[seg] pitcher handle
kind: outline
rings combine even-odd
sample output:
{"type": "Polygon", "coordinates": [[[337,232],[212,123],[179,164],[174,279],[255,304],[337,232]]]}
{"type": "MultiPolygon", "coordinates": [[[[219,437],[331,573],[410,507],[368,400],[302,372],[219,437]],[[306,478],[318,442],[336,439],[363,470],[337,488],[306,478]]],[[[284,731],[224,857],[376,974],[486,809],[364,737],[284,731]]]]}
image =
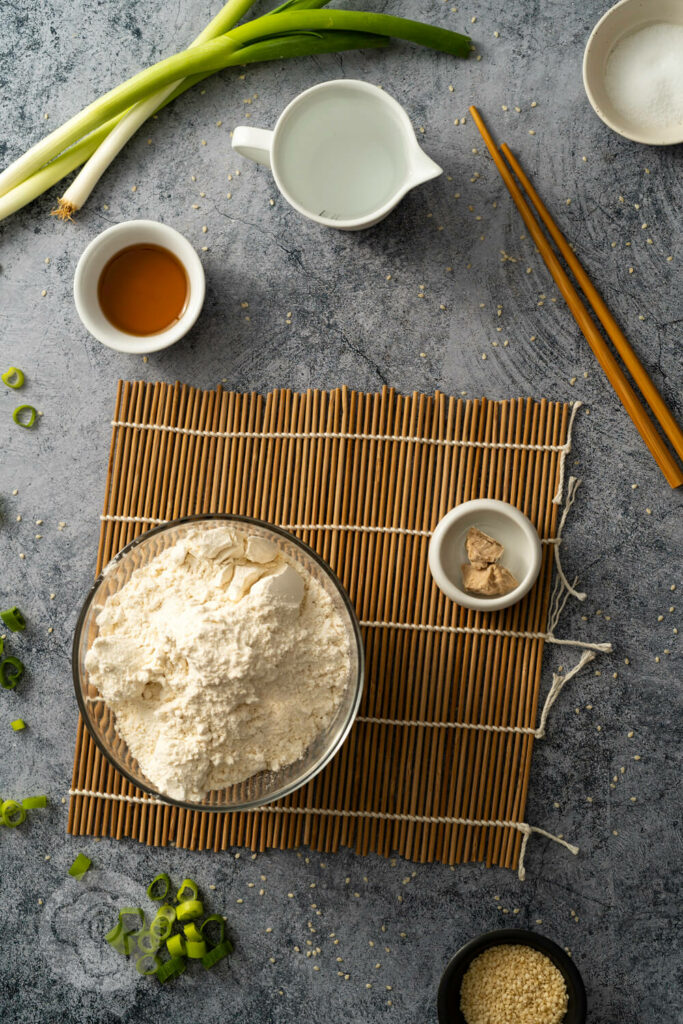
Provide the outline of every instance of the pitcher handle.
{"type": "Polygon", "coordinates": [[[245,126],[241,126],[234,129],[232,141],[232,148],[244,157],[260,164],[271,167],[271,155],[273,131],[245,126]]]}

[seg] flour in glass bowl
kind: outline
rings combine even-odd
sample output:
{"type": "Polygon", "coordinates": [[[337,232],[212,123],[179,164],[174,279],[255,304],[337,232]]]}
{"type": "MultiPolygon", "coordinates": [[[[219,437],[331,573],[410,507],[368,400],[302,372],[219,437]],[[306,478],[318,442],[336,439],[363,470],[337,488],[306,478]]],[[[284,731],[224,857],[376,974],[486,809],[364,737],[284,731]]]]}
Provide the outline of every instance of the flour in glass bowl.
{"type": "Polygon", "coordinates": [[[350,654],[345,624],[319,582],[270,542],[227,526],[190,529],[181,540],[132,573],[130,580],[106,601],[96,620],[100,630],[84,661],[92,683],[115,714],[117,731],[156,790],[178,800],[199,801],[208,793],[240,782],[263,770],[276,770],[299,759],[316,736],[331,723],[349,678],[350,654]]]}
{"type": "Polygon", "coordinates": [[[608,56],[605,73],[605,89],[616,111],[635,126],[642,127],[653,126],[666,128],[683,127],[683,24],[654,22],[635,30],[618,41],[608,56]]]}

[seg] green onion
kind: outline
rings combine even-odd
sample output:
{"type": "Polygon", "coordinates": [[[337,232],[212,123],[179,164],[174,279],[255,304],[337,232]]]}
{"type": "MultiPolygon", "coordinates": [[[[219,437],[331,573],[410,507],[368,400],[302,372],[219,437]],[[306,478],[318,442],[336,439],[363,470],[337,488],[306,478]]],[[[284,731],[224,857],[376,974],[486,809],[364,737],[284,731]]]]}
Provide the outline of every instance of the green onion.
{"type": "Polygon", "coordinates": [[[15,408],[13,412],[12,417],[15,423],[20,426],[27,429],[33,427],[37,416],[37,410],[32,406],[28,404],[24,404],[15,408]],[[28,419],[25,418],[27,414],[28,419]]]}
{"type": "Polygon", "coordinates": [[[43,795],[40,795],[26,798],[22,801],[22,806],[27,809],[32,809],[43,808],[47,806],[47,796],[43,795]]]}
{"type": "Polygon", "coordinates": [[[176,918],[176,909],[169,905],[165,905],[160,907],[155,917],[150,924],[150,931],[163,942],[171,933],[173,923],[176,918]]]}
{"type": "Polygon", "coordinates": [[[181,956],[185,956],[186,952],[186,943],[184,937],[179,934],[175,934],[166,940],[166,946],[171,957],[181,956]]]}
{"type": "Polygon", "coordinates": [[[72,864],[69,870],[69,875],[78,880],[81,880],[90,867],[92,862],[88,857],[81,853],[79,853],[72,864]]]}
{"type": "Polygon", "coordinates": [[[156,902],[163,902],[167,895],[170,889],[171,883],[170,877],[165,873],[160,873],[152,880],[147,889],[147,894],[150,899],[156,902]],[[163,891],[159,893],[158,888],[159,886],[163,887],[163,891]]]}
{"type": "Polygon", "coordinates": [[[221,915],[214,914],[206,917],[200,927],[201,936],[205,939],[209,938],[205,932],[206,927],[215,924],[218,924],[218,940],[214,942],[212,940],[212,945],[217,945],[221,943],[225,940],[226,927],[225,920],[221,915]]]}
{"type": "Polygon", "coordinates": [[[130,940],[128,935],[124,934],[123,927],[120,921],[105,935],[105,940],[109,943],[116,952],[126,956],[130,955],[130,940]]]}
{"type": "Polygon", "coordinates": [[[203,941],[203,935],[193,920],[184,925],[183,930],[186,940],[194,942],[198,942],[203,941]]]}
{"type": "Polygon", "coordinates": [[[161,940],[152,929],[150,924],[150,929],[139,932],[136,938],[138,948],[142,954],[153,954],[158,950],[161,944],[161,940]]]}
{"type": "Polygon", "coordinates": [[[26,627],[26,621],[20,610],[16,606],[0,612],[0,617],[7,627],[13,632],[23,631],[26,627]]]}
{"type": "Polygon", "coordinates": [[[201,917],[204,912],[204,907],[202,901],[198,900],[185,900],[177,907],[177,920],[180,922],[191,920],[201,917]]]}
{"type": "Polygon", "coordinates": [[[32,148],[0,175],[0,219],[26,204],[85,160],[89,162],[60,202],[60,215],[68,218],[85,200],[105,169],[136,130],[156,110],[198,80],[222,68],[258,61],[339,51],[360,46],[386,45],[391,37],[406,40],[461,57],[469,56],[470,38],[437,27],[387,15],[362,12],[312,9],[324,6],[324,0],[296,0],[237,28],[233,27],[251,5],[251,0],[231,0],[188,49],[151,66],[98,99],[32,148]]]}
{"type": "Polygon", "coordinates": [[[136,960],[136,969],[140,975],[156,975],[158,969],[162,966],[162,962],[157,956],[152,953],[145,953],[136,960]]]}
{"type": "Polygon", "coordinates": [[[9,387],[16,390],[22,387],[25,381],[25,377],[21,369],[13,366],[10,366],[1,376],[2,381],[9,387]]]}
{"type": "Polygon", "coordinates": [[[13,656],[9,656],[0,661],[0,686],[6,690],[10,690],[14,689],[24,673],[24,665],[19,659],[13,656]]]}
{"type": "Polygon", "coordinates": [[[0,824],[13,828],[17,827],[23,823],[26,817],[26,811],[24,807],[16,801],[11,799],[3,801],[0,807],[0,824]]]}
{"type": "Polygon", "coordinates": [[[12,729],[16,732],[24,730],[26,728],[26,724],[23,719],[16,719],[11,722],[12,729]]]}
{"type": "Polygon", "coordinates": [[[182,957],[176,956],[164,963],[157,969],[156,976],[160,983],[164,983],[169,980],[182,974],[186,968],[186,960],[182,957]]]}
{"type": "Polygon", "coordinates": [[[211,950],[202,957],[202,963],[206,969],[210,969],[217,963],[228,955],[233,952],[233,947],[229,940],[225,940],[211,950]]]}
{"type": "Polygon", "coordinates": [[[176,902],[179,903],[190,900],[197,900],[198,896],[198,886],[193,880],[185,878],[182,882],[180,887],[176,895],[176,902]],[[191,895],[185,895],[185,890],[189,890],[191,895]]]}
{"type": "Polygon", "coordinates": [[[201,959],[206,955],[207,951],[206,943],[203,939],[199,941],[189,941],[186,943],[188,959],[201,959]]]}

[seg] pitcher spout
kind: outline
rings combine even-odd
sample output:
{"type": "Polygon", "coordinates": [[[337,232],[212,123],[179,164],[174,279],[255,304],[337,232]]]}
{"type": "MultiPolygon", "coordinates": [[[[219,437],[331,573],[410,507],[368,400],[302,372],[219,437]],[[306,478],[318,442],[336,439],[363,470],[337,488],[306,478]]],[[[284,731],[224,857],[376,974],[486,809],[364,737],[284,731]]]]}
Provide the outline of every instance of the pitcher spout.
{"type": "Polygon", "coordinates": [[[425,153],[417,144],[411,155],[408,170],[408,175],[411,187],[424,183],[442,174],[444,170],[425,153]]]}

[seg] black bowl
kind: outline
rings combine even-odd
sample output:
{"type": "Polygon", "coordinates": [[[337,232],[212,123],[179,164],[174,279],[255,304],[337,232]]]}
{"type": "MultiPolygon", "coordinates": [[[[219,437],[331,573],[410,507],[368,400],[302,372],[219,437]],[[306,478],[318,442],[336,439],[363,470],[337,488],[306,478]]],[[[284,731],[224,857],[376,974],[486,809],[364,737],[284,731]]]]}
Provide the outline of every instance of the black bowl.
{"type": "Polygon", "coordinates": [[[538,950],[549,958],[561,973],[566,985],[568,996],[568,1005],[563,1024],[585,1024],[587,1014],[586,995],[582,979],[573,961],[558,945],[542,935],[522,929],[503,929],[482,934],[461,948],[450,961],[442,977],[438,993],[438,1014],[439,1024],[467,1024],[460,1010],[460,990],[463,977],[473,960],[486,949],[503,944],[526,945],[538,950]]]}

